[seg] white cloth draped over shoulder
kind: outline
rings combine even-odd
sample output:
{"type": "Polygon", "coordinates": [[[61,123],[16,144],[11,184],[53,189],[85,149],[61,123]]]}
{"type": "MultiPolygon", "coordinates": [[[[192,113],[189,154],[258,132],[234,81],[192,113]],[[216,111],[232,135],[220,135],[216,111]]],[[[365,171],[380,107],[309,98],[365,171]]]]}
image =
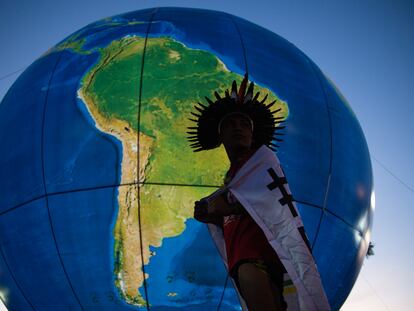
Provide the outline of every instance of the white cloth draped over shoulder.
{"type": "MultiPolygon", "coordinates": [[[[294,288],[290,290],[284,290],[284,297],[288,304],[288,311],[300,310],[313,311],[313,310],[326,311],[330,310],[330,306],[322,285],[321,279],[312,255],[306,243],[299,230],[303,225],[295,204],[292,200],[291,194],[278,158],[268,147],[262,145],[241,168],[225,189],[220,189],[205,199],[210,199],[223,191],[228,190],[233,194],[263,231],[268,241],[278,255],[286,270],[288,278],[293,282],[294,288]]],[[[226,251],[222,229],[215,225],[209,224],[209,230],[226,267],[227,263],[226,251]]],[[[244,301],[239,295],[243,310],[247,310],[244,301]]]]}

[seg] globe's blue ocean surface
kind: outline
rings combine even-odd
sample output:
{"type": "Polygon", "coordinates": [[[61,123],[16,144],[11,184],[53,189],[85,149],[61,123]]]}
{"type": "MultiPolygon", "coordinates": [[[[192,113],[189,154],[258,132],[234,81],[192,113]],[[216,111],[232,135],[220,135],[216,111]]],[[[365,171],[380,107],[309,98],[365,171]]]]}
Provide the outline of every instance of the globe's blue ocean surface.
{"type": "Polygon", "coordinates": [[[49,50],[24,71],[0,103],[0,287],[1,296],[9,310],[216,310],[241,310],[236,293],[206,228],[191,217],[194,201],[216,190],[220,185],[228,164],[223,149],[194,154],[187,145],[186,136],[189,113],[196,102],[203,102],[217,90],[223,91],[247,72],[261,94],[276,100],[286,119],[283,141],[279,145],[278,154],[305,226],[329,301],[333,309],[339,309],[350,292],[359,272],[369,244],[373,213],[373,180],[368,148],[360,126],[349,105],[333,84],[308,57],[288,41],[261,27],[229,14],[207,10],[176,8],[159,8],[133,12],[105,19],[84,27],[49,50]]]}

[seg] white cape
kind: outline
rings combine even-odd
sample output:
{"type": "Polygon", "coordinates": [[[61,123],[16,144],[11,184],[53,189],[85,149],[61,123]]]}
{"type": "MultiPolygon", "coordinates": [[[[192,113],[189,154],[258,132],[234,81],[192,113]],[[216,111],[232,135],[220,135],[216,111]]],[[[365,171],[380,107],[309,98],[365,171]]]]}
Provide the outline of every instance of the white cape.
{"type": "MultiPolygon", "coordinates": [[[[294,286],[284,287],[284,297],[288,305],[288,311],[299,310],[311,311],[315,310],[326,311],[330,310],[330,306],[321,282],[321,279],[312,255],[298,229],[303,226],[294,201],[286,200],[291,194],[277,156],[268,147],[262,146],[255,153],[241,168],[226,188],[233,194],[263,231],[268,241],[275,251],[283,264],[287,272],[285,278],[290,278],[294,286]]],[[[215,225],[209,224],[209,231],[227,268],[227,260],[225,244],[223,236],[222,229],[215,225]]],[[[221,188],[206,199],[208,200],[223,191],[221,188]]],[[[238,292],[243,310],[247,310],[245,303],[238,292]]]]}

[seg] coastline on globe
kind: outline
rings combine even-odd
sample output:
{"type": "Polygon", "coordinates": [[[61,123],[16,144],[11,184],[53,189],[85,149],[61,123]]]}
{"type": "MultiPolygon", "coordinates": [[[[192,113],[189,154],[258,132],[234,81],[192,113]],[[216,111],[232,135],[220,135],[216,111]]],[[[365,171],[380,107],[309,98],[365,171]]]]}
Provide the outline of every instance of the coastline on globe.
{"type": "MultiPolygon", "coordinates": [[[[138,290],[143,286],[144,278],[141,264],[148,265],[151,255],[150,247],[160,247],[163,239],[180,235],[185,230],[185,221],[191,217],[194,201],[211,193],[211,188],[156,186],[157,182],[169,180],[173,183],[182,176],[190,185],[214,185],[219,187],[228,163],[222,148],[198,154],[198,161],[193,160],[194,155],[187,145],[185,134],[189,122],[187,118],[194,104],[198,101],[204,102],[203,96],[210,97],[215,90],[226,91],[234,80],[241,82],[242,76],[230,72],[219,58],[208,51],[188,48],[182,43],[169,37],[148,38],[145,50],[145,70],[142,77],[148,86],[141,91],[141,108],[138,103],[142,54],[144,50],[145,38],[134,35],[114,40],[107,46],[97,50],[100,54],[98,61],[84,76],[77,95],[83,101],[94,121],[97,129],[119,139],[122,143],[121,186],[118,189],[118,213],[114,230],[114,264],[115,285],[124,299],[129,303],[144,307],[146,302],[138,290]],[[222,164],[214,173],[209,171],[209,161],[222,164]],[[141,228],[139,227],[138,208],[141,208],[141,228]],[[186,163],[197,163],[197,167],[188,167],[186,163]],[[142,235],[142,257],[140,235],[142,235]],[[138,108],[140,123],[137,122],[138,108]]],[[[256,90],[264,95],[268,94],[269,101],[276,100],[275,108],[281,108],[284,118],[288,118],[288,105],[269,90],[256,85],[256,90]]],[[[83,42],[74,41],[68,48],[81,51],[83,42]]],[[[173,299],[177,294],[170,295],[173,299]]],[[[151,277],[146,273],[145,278],[151,277]]]]}

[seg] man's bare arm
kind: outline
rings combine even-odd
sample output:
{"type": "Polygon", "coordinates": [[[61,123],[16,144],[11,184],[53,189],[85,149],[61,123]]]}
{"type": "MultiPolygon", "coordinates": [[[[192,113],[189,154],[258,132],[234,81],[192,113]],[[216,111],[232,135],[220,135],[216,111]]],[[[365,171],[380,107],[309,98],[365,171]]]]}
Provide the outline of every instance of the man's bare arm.
{"type": "Polygon", "coordinates": [[[194,213],[194,218],[199,221],[205,223],[212,223],[218,226],[222,227],[223,223],[223,218],[222,216],[209,213],[208,206],[207,202],[202,200],[203,201],[199,201],[195,202],[194,213]]]}

